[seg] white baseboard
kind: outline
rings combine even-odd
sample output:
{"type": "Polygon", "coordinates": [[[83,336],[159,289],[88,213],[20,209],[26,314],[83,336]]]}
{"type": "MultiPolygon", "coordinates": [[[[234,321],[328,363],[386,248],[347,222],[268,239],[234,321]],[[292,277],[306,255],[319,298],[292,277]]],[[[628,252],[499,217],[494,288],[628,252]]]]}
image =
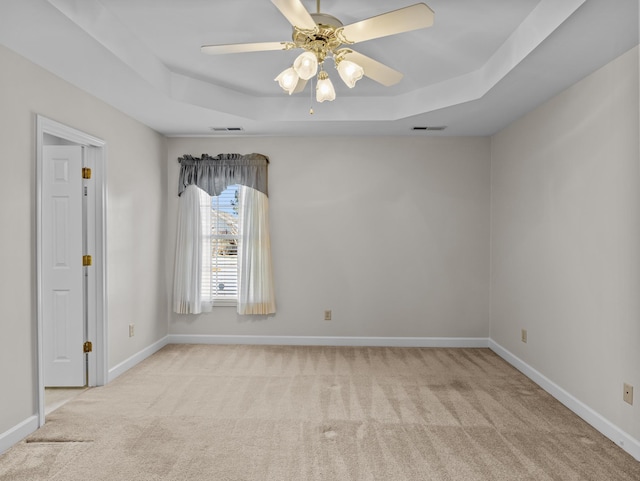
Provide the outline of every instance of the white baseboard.
{"type": "Polygon", "coordinates": [[[0,454],[5,452],[15,444],[19,442],[30,434],[34,432],[38,429],[38,417],[34,414],[17,425],[5,432],[0,434],[0,454]]]}
{"type": "Polygon", "coordinates": [[[412,347],[484,348],[489,346],[489,338],[432,338],[410,337],[344,337],[322,336],[256,336],[234,335],[195,335],[169,334],[168,339],[168,344],[237,344],[260,345],[291,345],[324,346],[412,347]]]}
{"type": "Polygon", "coordinates": [[[541,387],[569,409],[640,462],[640,442],[566,391],[535,369],[501,346],[491,339],[489,341],[489,348],[541,387]]]}
{"type": "Polygon", "coordinates": [[[112,368],[108,372],[108,378],[107,382],[110,382],[145,359],[164,347],[169,344],[167,335],[165,337],[135,354],[112,368]]]}

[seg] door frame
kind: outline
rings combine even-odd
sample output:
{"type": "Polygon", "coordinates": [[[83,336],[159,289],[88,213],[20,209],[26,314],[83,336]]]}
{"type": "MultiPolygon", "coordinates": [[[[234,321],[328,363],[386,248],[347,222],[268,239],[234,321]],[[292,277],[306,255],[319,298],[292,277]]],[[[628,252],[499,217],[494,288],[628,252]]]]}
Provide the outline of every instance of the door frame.
{"type": "Polygon", "coordinates": [[[106,141],[40,115],[36,115],[36,260],[37,282],[37,374],[38,423],[39,427],[45,424],[44,374],[43,351],[42,268],[41,264],[43,243],[42,226],[42,189],[44,166],[43,150],[47,136],[53,136],[67,142],[85,147],[85,155],[93,166],[92,171],[94,202],[88,203],[95,206],[90,210],[95,222],[87,222],[88,247],[93,258],[93,266],[89,271],[89,288],[86,300],[88,308],[87,331],[87,338],[93,342],[93,352],[88,357],[87,373],[89,386],[99,386],[107,383],[107,314],[106,291],[107,286],[106,265],[106,141]]]}

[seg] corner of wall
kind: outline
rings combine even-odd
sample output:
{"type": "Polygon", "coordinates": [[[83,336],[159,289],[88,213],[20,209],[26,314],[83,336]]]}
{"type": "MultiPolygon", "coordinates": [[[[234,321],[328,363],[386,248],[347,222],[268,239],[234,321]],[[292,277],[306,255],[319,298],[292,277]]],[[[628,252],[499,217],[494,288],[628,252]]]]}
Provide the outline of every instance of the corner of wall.
{"type": "Polygon", "coordinates": [[[640,461],[640,440],[636,439],[595,411],[535,369],[490,338],[489,343],[490,349],[537,384],[566,407],[637,460],[640,461]]]}

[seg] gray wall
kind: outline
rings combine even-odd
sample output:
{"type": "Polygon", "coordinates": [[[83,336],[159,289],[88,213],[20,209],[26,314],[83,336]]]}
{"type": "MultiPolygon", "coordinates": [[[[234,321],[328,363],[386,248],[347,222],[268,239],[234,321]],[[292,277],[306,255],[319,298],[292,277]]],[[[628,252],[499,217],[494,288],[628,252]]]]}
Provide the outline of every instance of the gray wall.
{"type": "Polygon", "coordinates": [[[258,322],[236,316],[234,308],[215,307],[211,314],[196,316],[171,315],[170,332],[176,334],[272,335],[280,336],[487,337],[489,330],[489,185],[490,140],[486,138],[253,138],[231,139],[177,138],[168,140],[169,235],[168,272],[173,273],[177,196],[178,156],[185,154],[236,152],[258,152],[269,156],[270,221],[277,308],[274,316],[258,322]],[[333,310],[333,321],[323,321],[323,310],[333,310]]]}
{"type": "Polygon", "coordinates": [[[109,367],[114,366],[166,335],[167,331],[167,310],[164,293],[164,244],[165,220],[166,150],[164,138],[148,128],[0,46],[0,178],[4,180],[0,193],[0,266],[0,435],[37,412],[36,329],[36,277],[35,252],[36,244],[35,115],[40,114],[103,139],[107,142],[107,219],[109,367]],[[128,338],[128,323],[136,321],[136,337],[128,338]]]}
{"type": "Polygon", "coordinates": [[[636,408],[622,402],[623,381],[640,387],[640,206],[638,68],[638,52],[635,48],[505,129],[492,139],[492,309],[491,338],[575,397],[635,438],[640,440],[640,417],[636,408]],[[520,342],[521,328],[528,329],[528,343],[520,342]]]}

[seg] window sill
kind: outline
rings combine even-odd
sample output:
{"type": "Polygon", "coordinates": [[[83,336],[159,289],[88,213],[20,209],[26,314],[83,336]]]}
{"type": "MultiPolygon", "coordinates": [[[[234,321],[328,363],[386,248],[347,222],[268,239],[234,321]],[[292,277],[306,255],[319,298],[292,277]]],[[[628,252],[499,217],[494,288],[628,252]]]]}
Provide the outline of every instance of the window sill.
{"type": "Polygon", "coordinates": [[[226,300],[216,300],[211,303],[212,307],[212,308],[221,307],[237,307],[237,300],[233,299],[227,299],[229,300],[224,299],[226,300]]]}

